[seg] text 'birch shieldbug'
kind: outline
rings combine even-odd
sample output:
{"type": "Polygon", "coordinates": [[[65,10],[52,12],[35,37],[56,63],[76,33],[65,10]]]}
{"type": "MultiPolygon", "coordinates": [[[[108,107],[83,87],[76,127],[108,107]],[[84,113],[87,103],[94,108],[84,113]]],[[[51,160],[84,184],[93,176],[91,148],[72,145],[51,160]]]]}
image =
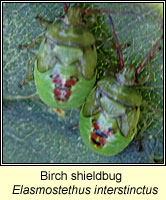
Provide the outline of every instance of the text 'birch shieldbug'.
{"type": "Polygon", "coordinates": [[[111,16],[109,16],[109,21],[112,29],[113,37],[115,41],[118,54],[118,58],[120,70],[113,76],[106,77],[98,81],[97,84],[88,96],[80,114],[80,119],[79,123],[80,131],[82,138],[86,145],[96,152],[100,154],[110,156],[118,154],[120,152],[130,143],[137,132],[137,125],[139,120],[140,112],[140,107],[142,103],[142,96],[138,92],[135,87],[138,83],[142,84],[148,81],[149,77],[149,73],[145,79],[141,79],[137,76],[142,72],[144,66],[148,61],[149,71],[150,74],[150,60],[159,45],[161,40],[163,39],[163,35],[158,39],[139,66],[136,71],[132,65],[124,65],[123,57],[122,53],[114,27],[114,25],[111,16]]]}

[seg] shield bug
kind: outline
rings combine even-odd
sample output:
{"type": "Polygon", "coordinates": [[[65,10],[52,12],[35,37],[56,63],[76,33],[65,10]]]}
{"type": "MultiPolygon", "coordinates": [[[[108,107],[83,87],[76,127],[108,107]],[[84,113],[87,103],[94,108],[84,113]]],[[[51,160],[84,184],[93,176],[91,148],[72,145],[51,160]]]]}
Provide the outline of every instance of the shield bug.
{"type": "MultiPolygon", "coordinates": [[[[96,73],[97,55],[95,45],[95,38],[89,31],[86,27],[86,25],[83,21],[82,12],[81,8],[76,8],[74,7],[68,8],[66,4],[64,4],[65,15],[57,22],[50,23],[37,15],[36,17],[40,22],[40,23],[46,27],[46,32],[44,36],[33,40],[29,45],[20,45],[21,49],[33,47],[37,40],[42,40],[37,57],[35,61],[34,74],[35,83],[38,93],[40,97],[48,106],[62,109],[73,108],[82,104],[86,97],[93,87],[96,80],[96,73]]],[[[28,73],[26,79],[22,81],[19,85],[21,88],[24,84],[24,83],[30,80],[32,76],[28,73]]],[[[26,71],[30,72],[30,65],[28,65],[28,70],[26,71]]]]}
{"type": "Polygon", "coordinates": [[[157,42],[153,46],[148,53],[137,69],[135,70],[132,65],[124,65],[123,57],[122,53],[115,30],[113,22],[111,16],[109,16],[109,21],[112,29],[113,37],[115,41],[118,54],[119,69],[114,75],[99,80],[87,98],[81,110],[79,123],[80,131],[83,140],[87,146],[96,152],[103,155],[110,156],[118,154],[120,152],[130,143],[137,132],[137,125],[139,120],[140,112],[140,108],[142,101],[142,96],[138,92],[135,86],[139,83],[144,83],[148,81],[149,75],[144,79],[141,80],[138,76],[141,72],[144,66],[148,62],[150,62],[150,58],[152,57],[164,36],[161,36],[157,42]]]}
{"type": "MultiPolygon", "coordinates": [[[[122,12],[108,11],[110,10],[91,9],[83,10],[80,6],[76,7],[68,7],[66,3],[63,3],[65,14],[58,20],[52,23],[43,19],[39,15],[35,16],[46,29],[45,35],[32,40],[32,42],[28,45],[20,45],[20,49],[31,48],[41,40],[41,43],[37,57],[35,61],[34,74],[35,84],[40,97],[49,107],[64,109],[71,109],[83,104],[87,96],[95,84],[97,72],[96,68],[97,62],[97,54],[95,44],[95,39],[92,33],[88,29],[88,21],[92,22],[92,17],[88,17],[89,13],[98,12],[120,14],[131,13],[126,11],[122,12]]],[[[21,87],[28,81],[32,79],[31,69],[33,61],[32,58],[27,65],[27,77],[18,85],[21,87]]]]}
{"type": "MultiPolygon", "coordinates": [[[[35,84],[39,95],[42,100],[49,106],[54,108],[67,109],[71,109],[76,107],[84,103],[85,99],[94,86],[96,79],[97,70],[96,69],[97,59],[97,55],[95,45],[95,39],[92,33],[88,29],[87,25],[88,23],[84,18],[87,14],[95,12],[102,12],[106,13],[112,11],[105,10],[93,9],[84,10],[80,7],[69,7],[64,3],[64,8],[65,14],[59,20],[52,23],[49,22],[37,15],[36,17],[40,22],[40,23],[46,27],[46,32],[44,36],[40,36],[35,39],[28,45],[20,45],[20,49],[29,48],[34,47],[35,44],[41,40],[41,43],[37,57],[35,61],[34,74],[35,84]]],[[[21,87],[28,81],[32,79],[31,68],[33,60],[30,60],[27,69],[27,74],[26,79],[22,81],[19,85],[21,87]]],[[[87,20],[91,20],[90,16],[87,20]]]]}

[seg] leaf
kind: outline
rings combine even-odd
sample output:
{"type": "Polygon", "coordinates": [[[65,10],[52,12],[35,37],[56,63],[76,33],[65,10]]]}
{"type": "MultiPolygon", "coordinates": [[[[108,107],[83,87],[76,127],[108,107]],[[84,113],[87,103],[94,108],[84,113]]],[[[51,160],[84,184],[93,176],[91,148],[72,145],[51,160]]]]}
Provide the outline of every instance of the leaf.
{"type": "MultiPolygon", "coordinates": [[[[146,120],[146,127],[142,135],[142,151],[138,153],[136,140],[134,140],[124,151],[113,157],[107,157],[96,154],[86,147],[82,140],[78,129],[75,130],[69,129],[78,124],[79,116],[79,108],[75,110],[67,111],[65,115],[65,120],[59,118],[54,111],[49,108],[38,98],[23,100],[3,100],[3,162],[6,163],[152,163],[163,158],[163,123],[162,119],[163,105],[163,47],[161,43],[161,50],[152,57],[151,64],[152,75],[150,81],[139,89],[148,106],[142,108],[142,118],[146,120]]],[[[29,95],[35,93],[35,88],[34,81],[30,82],[20,90],[17,85],[24,76],[28,59],[35,55],[30,49],[22,51],[17,48],[20,43],[26,44],[34,37],[45,32],[40,25],[35,19],[35,15],[38,14],[48,20],[53,21],[55,17],[61,16],[63,12],[63,6],[59,3],[3,3],[3,96],[29,95]]],[[[119,11],[131,10],[135,12],[135,14],[118,15],[118,14],[112,16],[120,44],[130,43],[130,47],[123,49],[123,54],[125,63],[132,64],[136,67],[138,66],[152,46],[159,38],[162,34],[160,29],[162,18],[162,4],[128,3],[86,3],[85,7],[108,9],[119,11]]],[[[98,57],[98,67],[101,73],[106,69],[112,70],[117,60],[116,51],[110,47],[114,44],[111,30],[109,24],[108,17],[104,14],[97,14],[97,22],[90,28],[95,36],[105,38],[105,42],[97,41],[98,57]]],[[[141,76],[146,76],[147,70],[146,66],[141,76]]],[[[139,128],[143,128],[143,122],[140,118],[139,128]]]]}

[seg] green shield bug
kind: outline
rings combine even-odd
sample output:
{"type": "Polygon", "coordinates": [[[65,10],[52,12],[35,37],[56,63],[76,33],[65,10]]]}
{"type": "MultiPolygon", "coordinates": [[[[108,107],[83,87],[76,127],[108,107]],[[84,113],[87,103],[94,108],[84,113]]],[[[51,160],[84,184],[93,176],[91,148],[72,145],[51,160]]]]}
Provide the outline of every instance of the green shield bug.
{"type": "MultiPolygon", "coordinates": [[[[65,109],[70,109],[78,106],[82,104],[88,94],[91,90],[96,80],[96,73],[97,55],[95,45],[95,38],[89,31],[86,27],[86,23],[83,23],[82,12],[81,8],[76,8],[74,7],[68,8],[66,4],[64,4],[65,15],[57,22],[51,23],[45,20],[38,16],[36,18],[41,21],[39,22],[47,28],[46,32],[44,36],[37,39],[42,40],[37,57],[35,62],[34,73],[35,84],[40,97],[48,106],[56,108],[65,109]]],[[[24,83],[31,79],[29,73],[24,81],[22,81],[19,86],[21,87],[24,83]]],[[[21,45],[20,46],[21,49],[34,46],[31,44],[27,46],[21,45]]],[[[36,39],[32,42],[36,43],[36,39]]]]}
{"type": "MultiPolygon", "coordinates": [[[[41,43],[35,64],[34,71],[34,75],[35,83],[37,90],[38,94],[45,104],[53,108],[66,109],[71,109],[83,104],[87,96],[92,89],[96,81],[96,76],[97,72],[96,68],[97,62],[97,55],[95,45],[95,39],[92,33],[88,29],[87,24],[88,24],[84,17],[89,13],[98,12],[102,12],[106,13],[111,11],[106,10],[92,9],[84,10],[80,7],[69,7],[64,3],[64,7],[65,15],[60,18],[61,19],[52,23],[45,20],[37,15],[36,17],[40,22],[40,23],[46,27],[46,32],[44,36],[40,36],[33,40],[31,44],[27,45],[20,45],[20,49],[29,48],[34,47],[34,44],[41,41],[41,43]]],[[[24,83],[32,79],[32,74],[30,74],[31,69],[30,65],[32,61],[30,61],[27,68],[27,74],[26,79],[22,81],[19,85],[21,88],[24,84],[24,83]]],[[[92,21],[89,16],[87,20],[92,21]]]]}
{"type": "Polygon", "coordinates": [[[113,22],[111,16],[109,16],[109,19],[118,54],[119,65],[120,69],[112,76],[106,77],[98,81],[96,85],[87,98],[82,108],[80,115],[79,128],[80,126],[80,132],[83,140],[87,146],[96,152],[103,155],[110,156],[118,154],[120,152],[130,143],[137,132],[137,125],[139,120],[140,112],[140,107],[142,103],[142,99],[141,95],[137,93],[135,86],[139,83],[141,84],[146,82],[149,78],[149,74],[145,79],[138,79],[138,76],[145,64],[150,61],[151,56],[155,53],[156,49],[160,43],[163,38],[163,34],[160,38],[153,46],[135,72],[134,66],[128,65],[124,66],[123,56],[122,53],[115,30],[113,22]]]}

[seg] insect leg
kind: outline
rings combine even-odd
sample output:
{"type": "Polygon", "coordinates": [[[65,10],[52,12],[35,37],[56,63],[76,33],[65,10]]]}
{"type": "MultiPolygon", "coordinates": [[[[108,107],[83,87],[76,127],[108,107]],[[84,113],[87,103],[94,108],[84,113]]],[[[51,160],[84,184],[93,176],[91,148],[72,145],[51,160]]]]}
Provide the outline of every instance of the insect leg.
{"type": "Polygon", "coordinates": [[[145,130],[149,127],[149,123],[148,125],[147,122],[144,118],[141,112],[140,114],[140,121],[144,122],[143,123],[143,127],[141,127],[140,131],[139,131],[135,137],[135,138],[137,142],[137,146],[138,152],[140,152],[142,148],[142,135],[145,130]]]}
{"type": "Polygon", "coordinates": [[[124,66],[124,64],[123,57],[121,47],[119,44],[117,36],[115,30],[112,18],[109,14],[109,19],[110,25],[112,29],[113,35],[115,41],[118,54],[118,57],[121,70],[124,66]]]}
{"type": "Polygon", "coordinates": [[[21,81],[18,85],[19,88],[22,88],[23,85],[32,80],[33,80],[33,76],[32,71],[33,64],[36,58],[36,57],[37,56],[33,57],[30,59],[29,59],[26,70],[26,78],[21,81]]]}
{"type": "Polygon", "coordinates": [[[37,36],[31,40],[29,44],[24,44],[26,45],[21,44],[19,45],[19,49],[23,50],[24,49],[31,49],[35,48],[36,45],[40,43],[41,43],[42,39],[43,41],[44,36],[37,36]]]}
{"type": "Polygon", "coordinates": [[[66,3],[63,3],[63,7],[64,7],[65,14],[67,14],[68,10],[68,7],[66,3]]]}
{"type": "MultiPolygon", "coordinates": [[[[139,132],[135,137],[135,138],[137,142],[137,146],[138,152],[140,152],[142,148],[142,139],[141,141],[142,137],[142,133],[144,131],[139,132]]],[[[146,130],[146,129],[145,128],[145,130],[146,130]]]]}
{"type": "Polygon", "coordinates": [[[37,20],[39,20],[40,24],[46,28],[46,29],[51,25],[52,25],[53,22],[49,21],[46,20],[37,14],[35,18],[37,20]]]}
{"type": "Polygon", "coordinates": [[[79,125],[75,125],[69,128],[70,131],[78,130],[79,129],[79,125]]]}
{"type": "MultiPolygon", "coordinates": [[[[139,82],[138,79],[138,74],[141,73],[142,70],[146,62],[150,59],[151,59],[151,58],[154,54],[156,52],[156,48],[159,46],[160,42],[163,38],[163,35],[162,35],[153,46],[145,57],[144,59],[137,69],[135,75],[136,79],[135,82],[138,83],[139,82]]],[[[157,51],[161,49],[159,47],[159,49],[157,51]]]]}
{"type": "Polygon", "coordinates": [[[21,95],[13,96],[3,96],[3,100],[23,100],[37,98],[40,96],[36,93],[33,94],[25,96],[19,96],[21,95]]]}

